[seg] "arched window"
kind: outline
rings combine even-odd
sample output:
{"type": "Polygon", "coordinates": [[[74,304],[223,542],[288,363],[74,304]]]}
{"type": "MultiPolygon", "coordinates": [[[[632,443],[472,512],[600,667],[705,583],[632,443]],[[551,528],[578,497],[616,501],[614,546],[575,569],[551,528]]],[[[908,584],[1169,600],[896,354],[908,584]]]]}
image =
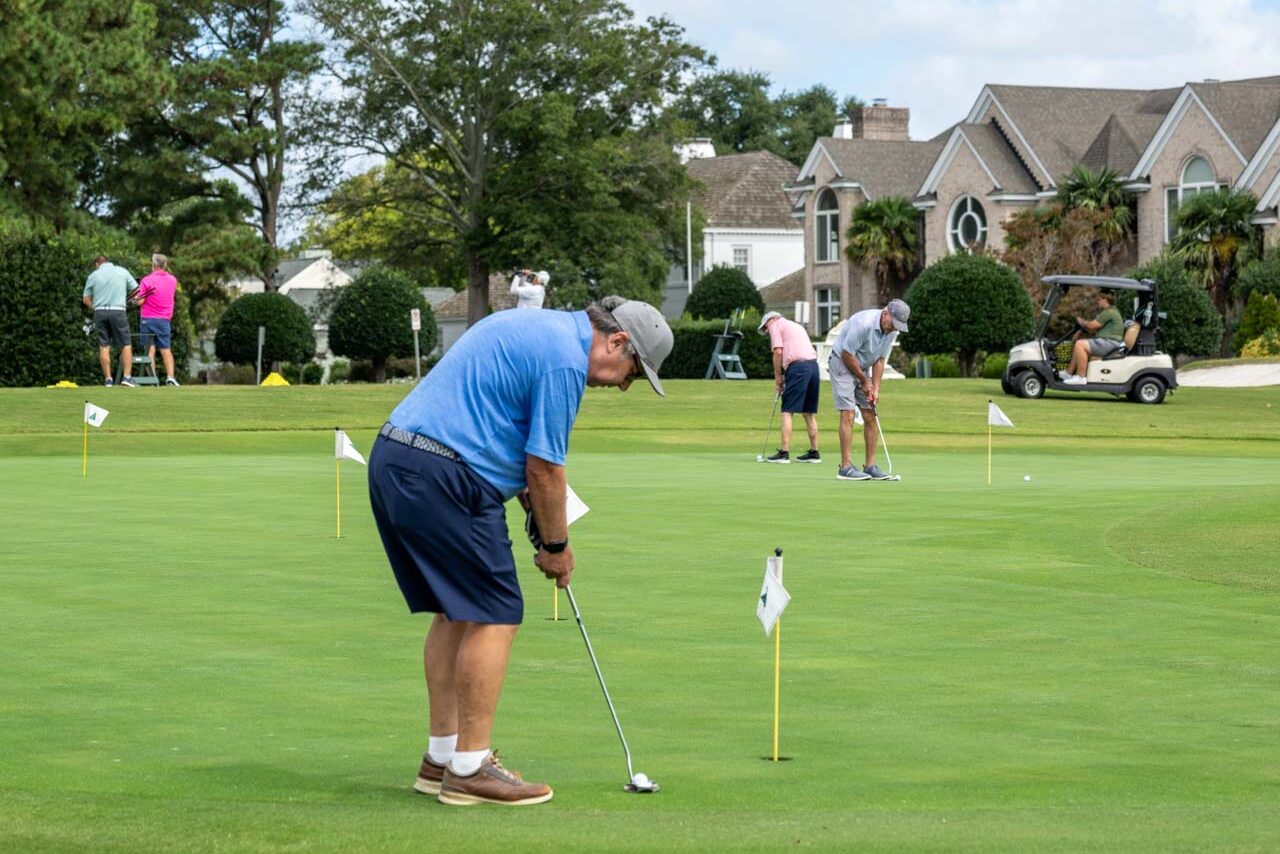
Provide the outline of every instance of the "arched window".
{"type": "Polygon", "coordinates": [[[1202,193],[1216,192],[1226,187],[1217,181],[1212,165],[1202,156],[1193,156],[1184,165],[1178,186],[1166,188],[1166,222],[1167,240],[1171,242],[1177,233],[1177,212],[1184,203],[1202,193]]]}
{"type": "Polygon", "coordinates": [[[839,216],[836,195],[828,188],[819,194],[816,205],[816,248],[815,258],[817,262],[829,262],[839,260],[839,216]]]}
{"type": "Polygon", "coordinates": [[[963,196],[954,203],[948,218],[948,241],[951,252],[968,251],[985,248],[988,228],[984,210],[979,202],[971,196],[963,196]]]}

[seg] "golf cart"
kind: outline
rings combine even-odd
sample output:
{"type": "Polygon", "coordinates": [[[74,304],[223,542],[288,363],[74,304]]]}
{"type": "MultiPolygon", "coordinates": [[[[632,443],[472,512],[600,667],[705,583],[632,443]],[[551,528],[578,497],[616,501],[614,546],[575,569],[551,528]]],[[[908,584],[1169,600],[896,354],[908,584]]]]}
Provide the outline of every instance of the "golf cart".
{"type": "Polygon", "coordinates": [[[1159,404],[1177,385],[1172,358],[1155,350],[1156,334],[1165,315],[1159,311],[1157,282],[1149,280],[1092,276],[1056,275],[1041,279],[1048,287],[1037,327],[1037,339],[1013,347],[1001,382],[1004,393],[1033,399],[1042,397],[1046,390],[1100,392],[1126,396],[1135,403],[1159,404]],[[1117,294],[1116,306],[1123,314],[1127,312],[1123,346],[1105,357],[1090,357],[1085,384],[1066,384],[1062,377],[1071,355],[1072,337],[1079,329],[1073,318],[1069,328],[1058,337],[1050,333],[1055,308],[1071,289],[1082,287],[1110,290],[1117,294]]]}

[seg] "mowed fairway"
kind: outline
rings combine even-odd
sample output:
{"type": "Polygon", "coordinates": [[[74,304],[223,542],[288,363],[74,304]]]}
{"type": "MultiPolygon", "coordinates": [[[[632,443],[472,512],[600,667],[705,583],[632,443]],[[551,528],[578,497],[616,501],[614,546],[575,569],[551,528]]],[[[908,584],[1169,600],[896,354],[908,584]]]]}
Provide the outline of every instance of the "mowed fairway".
{"type": "Polygon", "coordinates": [[[572,529],[578,564],[573,585],[637,764],[663,787],[657,796],[626,795],[623,755],[565,599],[554,623],[552,590],[516,541],[527,606],[499,712],[495,743],[513,768],[556,787],[551,804],[519,810],[447,808],[409,789],[427,736],[420,646],[427,619],[406,614],[370,518],[362,467],[343,462],[344,538],[334,539],[333,425],[344,427],[362,451],[407,387],[19,390],[0,393],[0,851],[202,852],[891,850],[968,851],[1277,851],[1280,834],[1280,389],[1184,389],[1157,408],[1080,395],[1025,402],[1001,396],[995,381],[907,381],[887,385],[882,414],[899,483],[837,483],[834,414],[822,399],[823,466],[756,464],[773,394],[768,383],[669,382],[666,401],[642,389],[588,392],[571,447],[569,480],[593,510],[572,529]],[[782,546],[792,603],[783,620],[782,763],[761,761],[771,750],[773,647],[753,615],[765,558],[782,546]],[[995,432],[994,485],[986,486],[986,402],[993,395],[1018,427],[995,432]],[[89,478],[80,478],[81,410],[85,396],[112,413],[90,437],[89,478]]]}

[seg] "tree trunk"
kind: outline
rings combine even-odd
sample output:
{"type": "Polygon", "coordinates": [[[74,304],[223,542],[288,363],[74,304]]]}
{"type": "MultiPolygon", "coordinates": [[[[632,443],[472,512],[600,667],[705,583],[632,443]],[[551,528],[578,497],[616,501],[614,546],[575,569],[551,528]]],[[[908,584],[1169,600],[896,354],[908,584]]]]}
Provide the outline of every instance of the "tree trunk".
{"type": "Polygon", "coordinates": [[[372,360],[372,365],[374,372],[374,381],[380,384],[385,382],[386,378],[386,367],[387,365],[385,356],[375,356],[372,360]]]}
{"type": "Polygon", "coordinates": [[[468,265],[468,314],[467,323],[468,327],[482,319],[489,314],[489,270],[487,264],[475,255],[469,254],[467,259],[468,265]]]}
{"type": "Polygon", "coordinates": [[[974,366],[976,355],[976,351],[968,350],[962,350],[957,353],[957,360],[962,376],[966,378],[971,378],[974,374],[974,366]]]}

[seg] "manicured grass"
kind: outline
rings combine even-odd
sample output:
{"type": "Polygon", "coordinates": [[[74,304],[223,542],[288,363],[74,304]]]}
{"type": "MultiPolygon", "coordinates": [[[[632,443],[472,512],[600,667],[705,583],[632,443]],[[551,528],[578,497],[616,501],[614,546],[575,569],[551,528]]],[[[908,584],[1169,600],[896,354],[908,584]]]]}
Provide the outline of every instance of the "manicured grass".
{"type": "Polygon", "coordinates": [[[642,392],[590,391],[571,447],[570,480],[593,511],[575,526],[575,590],[639,769],[663,784],[658,796],[625,795],[622,754],[574,623],[551,621],[552,591],[517,544],[528,610],[504,693],[495,740],[514,768],[556,786],[551,804],[520,811],[448,809],[408,790],[426,734],[419,648],[426,619],[406,615],[371,523],[360,466],[343,463],[344,539],[333,539],[332,426],[347,427],[362,450],[406,387],[0,391],[0,634],[6,653],[0,668],[0,851],[317,851],[673,850],[1272,851],[1280,844],[1275,808],[1280,782],[1280,390],[1183,389],[1158,408],[1077,395],[1028,402],[1002,396],[992,381],[908,381],[888,387],[882,412],[900,484],[837,483],[833,418],[824,399],[824,466],[756,465],[772,399],[767,384],[670,383],[667,401],[642,392]],[[771,749],[772,649],[753,614],[766,554],[783,546],[791,604],[783,623],[782,764],[760,761],[771,749]],[[104,429],[92,433],[89,478],[80,478],[80,410],[84,396],[112,411],[104,429]],[[986,486],[986,399],[993,396],[1019,427],[995,432],[994,485],[986,486]]]}

